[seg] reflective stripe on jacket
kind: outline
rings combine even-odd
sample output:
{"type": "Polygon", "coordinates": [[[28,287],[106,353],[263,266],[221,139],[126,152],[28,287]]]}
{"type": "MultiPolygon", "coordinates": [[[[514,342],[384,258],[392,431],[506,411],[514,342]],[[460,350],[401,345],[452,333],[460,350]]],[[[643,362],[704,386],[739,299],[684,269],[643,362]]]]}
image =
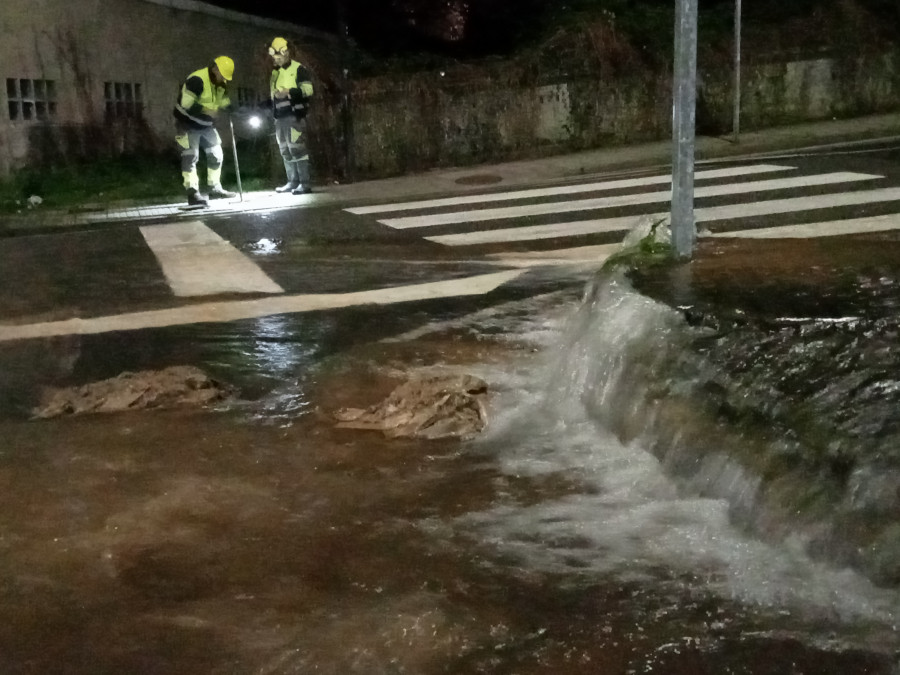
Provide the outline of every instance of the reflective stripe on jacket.
{"type": "Polygon", "coordinates": [[[174,109],[175,116],[201,127],[211,127],[214,122],[214,115],[221,109],[231,105],[225,87],[216,86],[211,82],[208,68],[203,68],[190,74],[182,85],[179,96],[174,109]],[[193,78],[198,78],[202,84],[202,89],[199,94],[192,90],[198,87],[190,85],[193,78]]]}
{"type": "Polygon", "coordinates": [[[293,60],[285,66],[273,69],[270,81],[270,94],[273,105],[274,118],[280,118],[292,115],[303,118],[306,114],[309,100],[313,93],[313,87],[309,73],[299,62],[293,60]],[[275,97],[275,92],[284,89],[288,90],[289,94],[287,98],[279,99],[275,97]]]}

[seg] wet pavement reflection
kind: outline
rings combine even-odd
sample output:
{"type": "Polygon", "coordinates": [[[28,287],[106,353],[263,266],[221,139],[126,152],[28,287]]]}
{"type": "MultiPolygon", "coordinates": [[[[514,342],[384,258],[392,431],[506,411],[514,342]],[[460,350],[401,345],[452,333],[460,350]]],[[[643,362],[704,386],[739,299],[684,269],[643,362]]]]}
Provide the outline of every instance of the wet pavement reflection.
{"type": "Polygon", "coordinates": [[[715,580],[734,573],[714,543],[725,539],[749,556],[769,556],[729,530],[720,505],[680,499],[645,452],[620,445],[571,406],[547,408],[548,352],[559,358],[560,335],[580,299],[582,283],[546,295],[452,302],[406,308],[274,317],[217,326],[198,326],[2,346],[5,362],[23,364],[5,391],[5,413],[0,420],[0,542],[2,579],[0,672],[133,673],[671,673],[865,673],[894,674],[896,637],[880,617],[861,612],[844,621],[838,609],[775,599],[759,602],[715,580]],[[386,440],[378,434],[334,429],[328,414],[341,407],[373,404],[390,391],[404,368],[454,366],[486,378],[494,393],[492,432],[475,442],[386,440]],[[35,421],[26,419],[28,385],[78,383],[133,370],[177,363],[195,364],[241,389],[241,400],[206,411],[164,410],[35,421]],[[699,537],[716,553],[695,560],[660,534],[667,529],[699,537]],[[690,515],[710,508],[709,521],[690,515]],[[659,551],[641,550],[658,538],[659,551]]]}

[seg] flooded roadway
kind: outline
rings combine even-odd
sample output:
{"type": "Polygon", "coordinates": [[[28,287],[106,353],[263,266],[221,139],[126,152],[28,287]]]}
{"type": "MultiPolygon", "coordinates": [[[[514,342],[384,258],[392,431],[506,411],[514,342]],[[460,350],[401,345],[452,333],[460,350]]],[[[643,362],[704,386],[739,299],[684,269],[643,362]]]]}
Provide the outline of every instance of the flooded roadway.
{"type": "MultiPolygon", "coordinates": [[[[105,673],[414,674],[849,674],[898,675],[900,597],[895,583],[874,584],[858,559],[820,548],[896,527],[891,479],[896,445],[896,237],[886,234],[834,239],[817,258],[809,248],[745,248],[725,240],[704,246],[693,275],[652,271],[627,279],[533,271],[484,296],[267,316],[229,322],[0,342],[0,673],[105,673]],[[377,434],[335,429],[330,412],[380,401],[411,367],[460,368],[486,380],[492,392],[488,432],[471,442],[387,440],[377,434]],[[134,370],[194,365],[240,391],[237,399],[207,410],[161,410],[43,420],[28,417],[42,385],[76,385],[134,370]],[[754,457],[788,448],[771,467],[796,469],[798,441],[828,437],[832,413],[847,434],[834,459],[865,445],[867,472],[831,461],[843,480],[809,500],[822,509],[836,494],[863,508],[818,542],[793,517],[755,499],[754,457]],[[809,399],[804,418],[792,417],[789,403],[809,399]],[[744,470],[719,458],[745,459],[744,470]],[[830,319],[858,318],[835,329],[830,319]]],[[[0,314],[52,320],[164,308],[174,301],[135,231],[102,241],[88,232],[49,238],[38,248],[24,238],[4,241],[0,314]],[[78,239],[91,239],[93,259],[79,255],[78,239]]],[[[355,223],[329,241],[327,221],[293,229],[286,216],[269,222],[221,221],[215,226],[283,287],[335,292],[470,275],[498,268],[389,233],[373,245],[355,223]]],[[[800,469],[781,488],[792,495],[809,475],[800,469]]]]}
{"type": "Polygon", "coordinates": [[[24,419],[25,395],[20,393],[0,422],[2,584],[0,673],[138,673],[717,673],[897,673],[897,594],[874,587],[858,574],[811,560],[798,545],[765,543],[729,524],[727,501],[686,493],[637,442],[625,445],[590,416],[581,379],[597,353],[625,348],[636,327],[653,320],[635,293],[623,313],[609,313],[604,336],[578,333],[583,278],[532,298],[497,298],[386,312],[365,309],[77,338],[2,346],[5,361],[58,384],[184,361],[239,387],[242,398],[213,410],[141,412],[36,421],[24,419]],[[375,434],[334,429],[327,413],[343,406],[375,403],[396,383],[397,369],[434,365],[459,368],[487,379],[493,392],[489,433],[470,443],[385,440],[375,434]]]}

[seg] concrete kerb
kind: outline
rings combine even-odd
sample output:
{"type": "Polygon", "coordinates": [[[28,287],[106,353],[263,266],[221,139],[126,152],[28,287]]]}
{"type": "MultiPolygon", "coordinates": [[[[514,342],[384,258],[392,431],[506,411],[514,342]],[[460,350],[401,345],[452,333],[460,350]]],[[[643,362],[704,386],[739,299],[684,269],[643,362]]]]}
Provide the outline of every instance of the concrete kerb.
{"type": "MultiPolygon", "coordinates": [[[[434,195],[498,190],[550,182],[567,182],[573,179],[671,166],[671,144],[668,140],[636,145],[607,148],[529,160],[430,171],[413,175],[321,187],[313,194],[300,197],[278,195],[268,192],[245,193],[243,201],[230,200],[212,203],[212,207],[203,213],[214,215],[248,211],[263,211],[421,198],[434,195]],[[491,177],[494,182],[475,185],[469,179],[479,176],[491,177]]],[[[734,160],[746,157],[786,151],[818,151],[843,144],[870,141],[900,140],[900,112],[845,120],[833,120],[774,128],[742,134],[737,144],[731,138],[697,137],[696,162],[734,160]]],[[[19,217],[13,216],[0,219],[0,236],[56,231],[72,227],[197,216],[197,212],[180,210],[180,203],[144,203],[118,207],[111,206],[102,211],[82,213],[48,210],[19,217]]]]}

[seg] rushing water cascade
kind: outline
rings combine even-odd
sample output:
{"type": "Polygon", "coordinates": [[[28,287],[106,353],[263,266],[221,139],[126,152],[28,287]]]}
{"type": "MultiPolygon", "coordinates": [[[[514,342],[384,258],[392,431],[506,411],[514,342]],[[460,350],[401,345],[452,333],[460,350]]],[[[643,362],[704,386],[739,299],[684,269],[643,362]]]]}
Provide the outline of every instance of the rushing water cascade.
{"type": "MultiPolygon", "coordinates": [[[[86,338],[61,346],[57,368],[86,376],[131,362],[151,366],[189,359],[237,382],[249,398],[226,409],[139,412],[35,421],[0,416],[0,553],[0,672],[125,673],[414,673],[668,675],[897,674],[897,592],[875,586],[854,570],[807,555],[806,525],[766,539],[734,524],[736,514],[770,512],[765,479],[741,450],[777,447],[768,436],[708,412],[721,393],[705,384],[724,373],[710,328],[691,326],[680,311],[635,291],[623,277],[594,282],[582,301],[577,288],[461,313],[408,321],[415,332],[341,349],[331,342],[331,359],[321,359],[329,339],[355,333],[367,317],[385,323],[385,311],[182,328],[128,337],[126,351],[121,338],[86,338]],[[335,428],[320,412],[379,401],[390,391],[398,367],[464,369],[483,378],[495,394],[487,433],[472,443],[400,440],[335,428]],[[737,494],[746,495],[746,508],[734,508],[737,494]]],[[[870,482],[853,470],[848,495],[870,495],[870,482]]]]}
{"type": "Polygon", "coordinates": [[[733,442],[753,447],[766,440],[744,437],[706,415],[700,398],[711,366],[690,349],[690,344],[710,331],[689,326],[680,312],[634,291],[623,275],[592,281],[581,304],[550,345],[545,324],[533,331],[550,356],[544,368],[484,373],[487,378],[504,383],[500,416],[480,445],[500,458],[504,473],[515,476],[563,476],[580,486],[558,499],[531,504],[501,503],[486,511],[459,518],[459,526],[475,531],[504,556],[511,556],[523,566],[582,580],[613,577],[623,583],[643,583],[672,592],[735,598],[773,611],[876,624],[871,634],[883,646],[895,643],[900,595],[874,586],[865,577],[845,567],[818,560],[808,554],[809,533],[782,523],[766,531],[780,536],[759,538],[739,524],[761,524],[777,516],[765,511],[763,478],[731,454],[733,442]]]}

